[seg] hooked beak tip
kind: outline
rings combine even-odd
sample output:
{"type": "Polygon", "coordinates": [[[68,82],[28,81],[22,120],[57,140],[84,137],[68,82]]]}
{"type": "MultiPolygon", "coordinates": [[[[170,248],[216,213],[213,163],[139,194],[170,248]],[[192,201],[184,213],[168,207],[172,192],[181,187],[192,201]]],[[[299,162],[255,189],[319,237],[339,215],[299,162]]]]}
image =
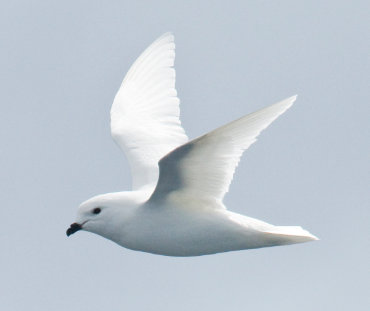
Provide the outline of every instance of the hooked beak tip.
{"type": "Polygon", "coordinates": [[[68,237],[78,231],[82,229],[82,225],[81,225],[77,223],[72,223],[74,224],[70,224],[72,225],[67,229],[66,234],[68,237]]]}

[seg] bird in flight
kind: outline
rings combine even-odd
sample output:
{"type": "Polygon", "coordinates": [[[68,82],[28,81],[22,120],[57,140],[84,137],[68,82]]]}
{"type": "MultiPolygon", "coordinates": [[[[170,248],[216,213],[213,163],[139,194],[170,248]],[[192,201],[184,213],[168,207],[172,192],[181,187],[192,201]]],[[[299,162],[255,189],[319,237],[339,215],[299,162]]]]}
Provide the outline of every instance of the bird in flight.
{"type": "Polygon", "coordinates": [[[139,57],[128,71],[115,97],[111,110],[111,132],[114,140],[126,155],[131,169],[132,181],[132,190],[98,195],[82,203],[78,209],[76,220],[66,232],[68,236],[80,230],[95,233],[129,249],[169,256],[195,256],[240,250],[292,244],[316,240],[315,236],[298,226],[277,226],[227,210],[223,202],[224,195],[228,190],[242,153],[251,146],[262,131],[295,102],[296,96],[291,97],[227,124],[193,140],[189,140],[180,122],[179,100],[175,87],[175,74],[174,65],[175,51],[174,36],[170,33],[166,33],[153,42],[139,57]]]}

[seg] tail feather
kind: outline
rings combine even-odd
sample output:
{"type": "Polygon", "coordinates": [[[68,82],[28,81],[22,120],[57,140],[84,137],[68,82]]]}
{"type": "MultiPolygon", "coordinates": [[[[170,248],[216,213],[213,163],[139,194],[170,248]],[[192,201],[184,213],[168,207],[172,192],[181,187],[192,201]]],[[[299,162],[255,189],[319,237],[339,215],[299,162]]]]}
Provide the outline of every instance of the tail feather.
{"type": "Polygon", "coordinates": [[[279,240],[282,244],[286,244],[301,243],[310,241],[319,240],[316,236],[312,235],[311,233],[299,226],[275,226],[275,227],[264,232],[272,235],[279,240]]]}

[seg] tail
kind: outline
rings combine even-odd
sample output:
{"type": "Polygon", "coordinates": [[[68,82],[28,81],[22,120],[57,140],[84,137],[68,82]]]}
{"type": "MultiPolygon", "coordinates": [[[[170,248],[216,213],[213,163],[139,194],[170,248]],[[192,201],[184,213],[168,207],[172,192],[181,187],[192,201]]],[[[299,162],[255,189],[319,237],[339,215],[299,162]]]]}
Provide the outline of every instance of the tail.
{"type": "Polygon", "coordinates": [[[302,243],[312,241],[319,240],[318,238],[310,233],[299,226],[276,226],[273,228],[263,232],[268,234],[271,239],[275,240],[278,244],[282,245],[289,244],[302,243]]]}

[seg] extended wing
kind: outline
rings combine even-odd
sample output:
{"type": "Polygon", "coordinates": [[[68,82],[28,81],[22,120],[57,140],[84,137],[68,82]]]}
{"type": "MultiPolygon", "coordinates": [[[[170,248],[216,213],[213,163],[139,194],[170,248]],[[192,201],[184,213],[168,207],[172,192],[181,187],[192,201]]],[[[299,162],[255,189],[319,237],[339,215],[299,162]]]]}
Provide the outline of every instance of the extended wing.
{"type": "Polygon", "coordinates": [[[135,62],[127,73],[115,98],[111,110],[111,132],[115,141],[127,156],[131,168],[132,178],[132,189],[136,190],[147,186],[154,188],[157,182],[159,173],[158,162],[164,155],[188,140],[179,120],[179,101],[175,87],[175,72],[174,67],[175,49],[174,38],[171,33],[166,33],[159,38],[146,49],[135,62]]]}
{"type": "Polygon", "coordinates": [[[159,163],[160,171],[160,176],[155,190],[150,199],[151,201],[172,199],[177,200],[192,200],[205,201],[213,203],[215,207],[223,207],[222,200],[225,194],[228,190],[236,167],[244,150],[256,141],[257,136],[280,115],[286,111],[295,101],[296,95],[280,102],[250,114],[217,129],[189,142],[179,147],[161,159],[159,163]]]}

